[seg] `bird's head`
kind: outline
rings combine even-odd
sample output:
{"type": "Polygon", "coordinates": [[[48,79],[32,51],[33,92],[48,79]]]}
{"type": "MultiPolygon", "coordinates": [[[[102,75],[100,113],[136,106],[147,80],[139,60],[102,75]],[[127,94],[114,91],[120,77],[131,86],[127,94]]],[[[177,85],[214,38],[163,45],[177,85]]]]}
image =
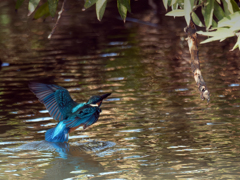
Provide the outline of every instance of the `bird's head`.
{"type": "Polygon", "coordinates": [[[102,100],[106,98],[110,95],[112,94],[110,93],[106,93],[108,94],[105,94],[101,96],[93,96],[88,100],[87,104],[97,104],[99,108],[101,106],[102,102],[102,100]]]}

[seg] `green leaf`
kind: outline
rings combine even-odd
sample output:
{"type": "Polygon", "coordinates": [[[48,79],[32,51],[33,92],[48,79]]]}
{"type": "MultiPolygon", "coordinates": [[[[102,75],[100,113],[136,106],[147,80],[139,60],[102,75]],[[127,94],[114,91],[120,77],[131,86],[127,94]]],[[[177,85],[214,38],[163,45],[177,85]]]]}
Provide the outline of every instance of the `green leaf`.
{"type": "Polygon", "coordinates": [[[172,5],[172,10],[177,10],[178,8],[178,3],[176,3],[172,5]]]}
{"type": "Polygon", "coordinates": [[[209,38],[199,43],[202,44],[203,44],[211,42],[222,39],[217,37],[216,37],[213,37],[209,38]]]}
{"type": "Polygon", "coordinates": [[[217,30],[215,31],[209,32],[197,31],[197,33],[203,35],[208,36],[212,36],[212,37],[205,40],[201,42],[201,44],[210,42],[218,40],[225,39],[229,37],[235,36],[235,34],[230,30],[228,29],[230,28],[217,28],[217,30]]]}
{"type": "Polygon", "coordinates": [[[191,19],[190,16],[193,8],[194,2],[194,0],[184,0],[184,9],[185,19],[186,21],[188,26],[189,26],[190,20],[191,19]]]}
{"type": "Polygon", "coordinates": [[[120,4],[126,8],[128,12],[131,12],[130,1],[131,0],[117,0],[118,2],[117,1],[118,5],[120,4]]]}
{"type": "Polygon", "coordinates": [[[45,3],[36,10],[34,17],[34,19],[37,19],[44,16],[45,17],[49,16],[50,14],[48,6],[48,3],[47,2],[45,3]]]}
{"type": "Polygon", "coordinates": [[[209,31],[205,32],[201,31],[197,31],[197,34],[200,34],[206,36],[219,36],[224,35],[220,33],[224,33],[229,32],[229,28],[217,28],[216,31],[209,31]]]}
{"type": "Polygon", "coordinates": [[[221,6],[215,1],[214,2],[214,14],[218,20],[224,19],[223,18],[225,15],[223,10],[221,6]]]}
{"type": "Polygon", "coordinates": [[[225,37],[221,39],[220,38],[220,42],[224,41],[227,37],[225,37]]]}
{"type": "Polygon", "coordinates": [[[96,12],[98,20],[101,21],[102,18],[104,14],[107,2],[107,0],[97,0],[96,5],[96,12]]]}
{"type": "Polygon", "coordinates": [[[180,17],[185,15],[185,14],[184,10],[180,9],[176,9],[178,10],[174,10],[167,13],[166,16],[175,16],[180,17]]]}
{"type": "Polygon", "coordinates": [[[239,35],[236,43],[232,49],[231,51],[235,50],[238,46],[239,50],[240,50],[240,37],[239,35]]]}
{"type": "Polygon", "coordinates": [[[230,0],[232,5],[233,11],[234,12],[239,11],[239,9],[238,5],[234,0],[230,0]]]}
{"type": "Polygon", "coordinates": [[[28,16],[30,16],[34,10],[35,10],[38,5],[40,1],[41,0],[30,0],[28,5],[28,9],[29,11],[28,16]]]}
{"type": "Polygon", "coordinates": [[[58,0],[48,0],[48,4],[49,10],[51,16],[54,17],[55,14],[57,9],[58,4],[58,0]]]}
{"type": "Polygon", "coordinates": [[[204,26],[198,17],[195,12],[192,12],[191,16],[192,14],[192,19],[195,24],[200,27],[204,27],[204,26]]]}
{"type": "Polygon", "coordinates": [[[15,7],[15,9],[19,9],[19,8],[22,4],[24,1],[25,0],[17,0],[15,7]]]}
{"type": "Polygon", "coordinates": [[[90,7],[96,3],[98,1],[96,0],[86,0],[84,6],[86,9],[90,7]]]}
{"type": "Polygon", "coordinates": [[[240,23],[237,23],[233,24],[230,28],[230,30],[234,32],[238,32],[240,29],[240,23]]]}
{"type": "Polygon", "coordinates": [[[131,12],[130,0],[124,0],[124,4],[126,7],[129,13],[130,12],[131,12]]]}
{"type": "Polygon", "coordinates": [[[172,0],[168,0],[168,7],[171,6],[172,2],[172,0]]]}
{"type": "Polygon", "coordinates": [[[232,14],[229,14],[231,15],[225,17],[221,20],[218,22],[218,27],[222,27],[226,26],[230,27],[236,25],[234,24],[239,24],[240,14],[239,10],[238,12],[236,12],[232,14]]]}
{"type": "Polygon", "coordinates": [[[168,0],[163,0],[163,3],[166,10],[168,10],[168,0]]]}
{"type": "Polygon", "coordinates": [[[217,22],[213,19],[212,22],[212,28],[217,28],[218,26],[217,22]]]}
{"type": "Polygon", "coordinates": [[[182,0],[178,0],[178,4],[180,8],[180,9],[184,9],[184,1],[182,0]]]}
{"type": "Polygon", "coordinates": [[[127,10],[126,3],[128,7],[129,5],[129,1],[127,0],[117,0],[117,4],[118,10],[121,16],[125,23],[125,21],[126,17],[128,9],[127,10]]]}
{"type": "Polygon", "coordinates": [[[230,0],[222,0],[223,5],[225,14],[226,16],[232,14],[233,12],[233,8],[230,0]]]}
{"type": "Polygon", "coordinates": [[[207,5],[203,8],[202,9],[202,13],[203,15],[206,28],[209,29],[212,24],[213,17],[214,5],[214,1],[212,0],[208,0],[207,3],[207,5]]]}
{"type": "Polygon", "coordinates": [[[172,0],[170,4],[171,7],[173,5],[176,4],[177,0],[172,0]]]}

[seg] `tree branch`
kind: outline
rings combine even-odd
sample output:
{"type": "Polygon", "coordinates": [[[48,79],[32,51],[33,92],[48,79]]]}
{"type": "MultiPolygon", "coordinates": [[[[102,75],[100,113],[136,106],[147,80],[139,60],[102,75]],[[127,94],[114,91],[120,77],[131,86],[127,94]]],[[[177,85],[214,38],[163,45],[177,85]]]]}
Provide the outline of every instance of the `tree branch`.
{"type": "Polygon", "coordinates": [[[191,67],[193,72],[194,78],[197,84],[200,94],[200,96],[202,100],[207,99],[208,103],[210,100],[210,94],[205,82],[202,76],[200,69],[200,64],[198,54],[197,39],[196,28],[192,21],[190,21],[190,25],[183,30],[188,34],[187,42],[188,40],[189,51],[191,55],[191,67]]]}
{"type": "Polygon", "coordinates": [[[64,6],[67,0],[64,0],[62,4],[62,8],[61,9],[58,13],[58,18],[51,32],[48,37],[48,39],[52,39],[51,38],[56,29],[58,24],[59,24],[59,21],[61,17],[64,10],[64,6]]]}

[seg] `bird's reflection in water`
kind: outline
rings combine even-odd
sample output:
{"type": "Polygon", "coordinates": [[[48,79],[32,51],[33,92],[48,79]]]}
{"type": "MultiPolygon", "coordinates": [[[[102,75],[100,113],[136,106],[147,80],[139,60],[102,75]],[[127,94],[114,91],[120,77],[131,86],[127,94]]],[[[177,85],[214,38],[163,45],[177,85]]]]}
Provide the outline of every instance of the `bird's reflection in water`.
{"type": "Polygon", "coordinates": [[[58,154],[57,158],[51,159],[50,163],[45,167],[45,174],[43,179],[62,179],[67,178],[89,174],[94,174],[104,172],[104,167],[97,161],[93,157],[93,155],[97,155],[98,153],[102,154],[110,149],[107,149],[115,146],[115,142],[105,141],[92,141],[84,143],[75,143],[71,144],[67,143],[57,143],[45,141],[36,141],[30,143],[19,146],[15,150],[19,151],[23,150],[36,151],[44,151],[57,152],[58,154]]]}

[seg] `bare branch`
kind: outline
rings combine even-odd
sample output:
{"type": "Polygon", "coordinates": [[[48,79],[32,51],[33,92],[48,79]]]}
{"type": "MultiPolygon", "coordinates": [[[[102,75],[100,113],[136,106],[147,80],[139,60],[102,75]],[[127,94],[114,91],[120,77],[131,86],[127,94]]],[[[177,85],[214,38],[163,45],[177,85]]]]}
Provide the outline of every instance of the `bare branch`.
{"type": "Polygon", "coordinates": [[[183,30],[188,34],[187,42],[188,40],[189,51],[191,55],[191,67],[193,72],[194,78],[197,84],[200,94],[200,96],[202,100],[207,99],[208,103],[210,99],[210,94],[205,82],[202,76],[200,69],[200,64],[198,54],[197,39],[196,28],[192,21],[191,20],[189,27],[187,27],[183,30]]]}
{"type": "Polygon", "coordinates": [[[58,13],[58,18],[51,32],[48,37],[48,39],[52,39],[51,38],[56,29],[60,19],[64,10],[64,6],[67,0],[64,0],[62,4],[62,8],[61,9],[58,13]]]}

